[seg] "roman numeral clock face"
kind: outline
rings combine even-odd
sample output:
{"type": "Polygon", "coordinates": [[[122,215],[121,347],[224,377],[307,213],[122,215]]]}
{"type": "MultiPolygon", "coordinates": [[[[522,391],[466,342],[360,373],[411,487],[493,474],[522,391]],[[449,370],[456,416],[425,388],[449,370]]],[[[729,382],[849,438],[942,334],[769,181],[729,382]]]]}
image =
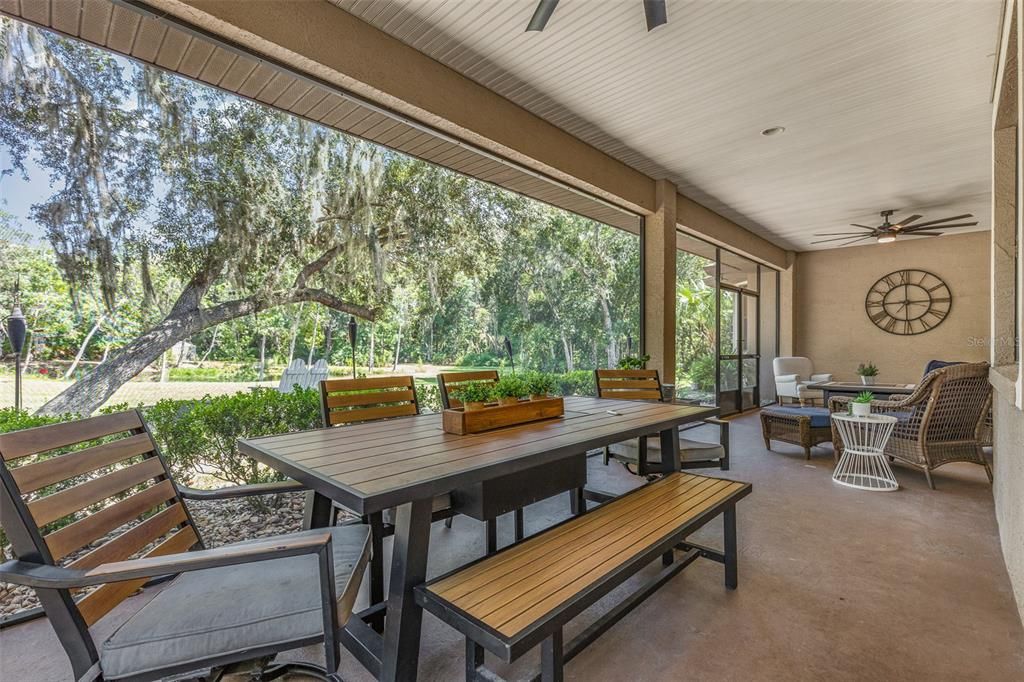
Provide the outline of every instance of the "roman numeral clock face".
{"type": "Polygon", "coordinates": [[[888,274],[878,280],[870,289],[865,300],[866,312],[873,323],[884,331],[898,335],[914,335],[924,333],[938,326],[949,314],[952,302],[951,292],[945,282],[933,274],[922,270],[906,269],[888,274]]]}

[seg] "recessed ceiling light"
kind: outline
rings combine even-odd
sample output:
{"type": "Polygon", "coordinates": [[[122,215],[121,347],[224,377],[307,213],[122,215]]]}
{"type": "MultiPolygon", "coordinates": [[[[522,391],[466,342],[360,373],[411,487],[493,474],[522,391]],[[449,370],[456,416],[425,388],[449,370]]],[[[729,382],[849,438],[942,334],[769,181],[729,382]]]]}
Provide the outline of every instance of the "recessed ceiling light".
{"type": "Polygon", "coordinates": [[[762,130],[760,134],[764,136],[773,136],[781,134],[786,131],[786,127],[776,126],[774,127],[770,127],[762,130]]]}

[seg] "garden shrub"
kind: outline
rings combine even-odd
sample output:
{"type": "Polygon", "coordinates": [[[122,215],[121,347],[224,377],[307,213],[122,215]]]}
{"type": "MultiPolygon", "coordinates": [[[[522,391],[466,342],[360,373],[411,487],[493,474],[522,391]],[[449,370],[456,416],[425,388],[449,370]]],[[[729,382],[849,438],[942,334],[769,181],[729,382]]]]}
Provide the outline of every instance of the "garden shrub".
{"type": "Polygon", "coordinates": [[[556,381],[562,395],[571,396],[596,396],[596,384],[593,370],[576,370],[568,373],[555,375],[556,381]]]}
{"type": "Polygon", "coordinates": [[[289,393],[280,393],[275,389],[262,387],[223,396],[207,396],[199,400],[162,400],[144,412],[147,421],[176,478],[183,482],[192,482],[198,473],[236,485],[282,480],[283,476],[237,451],[237,440],[321,427],[319,392],[314,389],[297,389],[289,393]]]}

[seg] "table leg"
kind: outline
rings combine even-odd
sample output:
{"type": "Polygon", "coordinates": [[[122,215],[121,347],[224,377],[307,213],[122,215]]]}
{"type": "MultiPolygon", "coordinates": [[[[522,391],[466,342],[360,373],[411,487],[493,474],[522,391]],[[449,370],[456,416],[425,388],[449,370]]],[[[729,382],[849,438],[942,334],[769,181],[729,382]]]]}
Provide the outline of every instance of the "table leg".
{"type": "Polygon", "coordinates": [[[311,490],[307,492],[304,510],[303,529],[330,527],[332,521],[331,517],[333,510],[333,504],[331,500],[318,492],[311,490]]]}
{"type": "Polygon", "coordinates": [[[430,531],[432,499],[428,498],[399,506],[397,510],[385,628],[381,680],[389,682],[396,681],[414,681],[417,676],[418,660],[422,619],[422,609],[415,604],[413,588],[425,582],[430,531]]]}
{"type": "Polygon", "coordinates": [[[662,471],[665,473],[670,473],[681,470],[678,428],[674,427],[660,432],[660,441],[662,456],[662,471]]]}

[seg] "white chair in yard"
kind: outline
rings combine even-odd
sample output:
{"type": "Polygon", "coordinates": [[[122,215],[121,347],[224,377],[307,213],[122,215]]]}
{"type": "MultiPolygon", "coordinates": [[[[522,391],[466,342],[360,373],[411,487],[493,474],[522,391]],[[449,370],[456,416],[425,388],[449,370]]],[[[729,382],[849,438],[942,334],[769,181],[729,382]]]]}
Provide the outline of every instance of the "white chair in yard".
{"type": "Polygon", "coordinates": [[[302,387],[308,387],[309,370],[302,359],[294,359],[283,372],[278,388],[279,392],[284,393],[288,393],[292,392],[295,385],[302,387]]]}
{"type": "Polygon", "coordinates": [[[314,388],[319,389],[320,383],[328,378],[329,371],[329,367],[326,360],[321,358],[309,368],[307,382],[303,388],[314,388]]]}
{"type": "Polygon", "coordinates": [[[832,373],[815,373],[812,361],[805,357],[778,357],[773,360],[773,368],[776,386],[776,391],[780,404],[787,398],[798,401],[803,405],[808,401],[824,399],[821,391],[807,388],[808,385],[819,382],[832,381],[832,373]]]}

